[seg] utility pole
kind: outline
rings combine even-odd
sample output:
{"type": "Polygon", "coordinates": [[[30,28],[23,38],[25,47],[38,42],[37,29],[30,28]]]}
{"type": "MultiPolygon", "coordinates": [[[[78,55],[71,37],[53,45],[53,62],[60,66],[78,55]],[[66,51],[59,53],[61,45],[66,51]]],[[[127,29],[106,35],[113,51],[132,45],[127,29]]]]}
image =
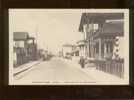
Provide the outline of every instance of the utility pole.
{"type": "MultiPolygon", "coordinates": [[[[38,44],[38,25],[36,25],[35,34],[36,32],[36,44],[38,44]]],[[[37,45],[37,47],[38,47],[38,46],[37,45]]]]}
{"type": "Polygon", "coordinates": [[[36,24],[35,32],[36,36],[36,59],[38,59],[38,25],[36,24]]]}

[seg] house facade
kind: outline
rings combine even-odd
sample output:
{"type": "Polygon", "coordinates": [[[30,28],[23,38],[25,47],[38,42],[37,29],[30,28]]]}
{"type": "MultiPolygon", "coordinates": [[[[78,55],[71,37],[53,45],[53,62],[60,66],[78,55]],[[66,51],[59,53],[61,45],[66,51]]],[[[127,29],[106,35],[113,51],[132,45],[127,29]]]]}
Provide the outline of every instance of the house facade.
{"type": "Polygon", "coordinates": [[[14,48],[13,52],[14,52],[13,54],[14,58],[13,56],[14,60],[14,67],[16,67],[20,65],[24,64],[30,61],[36,60],[37,56],[36,53],[37,55],[37,44],[35,43],[35,39],[34,37],[30,37],[28,33],[29,32],[15,32],[13,33],[14,37],[13,35],[14,39],[14,44],[13,48],[14,48]]]}
{"type": "Polygon", "coordinates": [[[89,58],[93,58],[96,64],[96,68],[105,72],[113,74],[120,77],[123,77],[124,68],[123,66],[124,60],[122,54],[120,49],[119,49],[121,44],[119,44],[119,42],[124,35],[124,19],[123,21],[124,16],[123,13],[83,13],[81,19],[79,29],[80,32],[82,32],[85,41],[86,41],[84,46],[85,50],[85,57],[89,58]]]}

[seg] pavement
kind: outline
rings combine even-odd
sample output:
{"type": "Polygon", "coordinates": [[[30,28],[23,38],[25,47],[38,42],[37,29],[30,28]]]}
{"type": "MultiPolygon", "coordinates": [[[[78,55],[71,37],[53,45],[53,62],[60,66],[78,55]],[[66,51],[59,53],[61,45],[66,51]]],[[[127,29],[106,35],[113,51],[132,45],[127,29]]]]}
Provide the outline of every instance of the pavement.
{"type": "Polygon", "coordinates": [[[81,68],[81,66],[77,63],[73,63],[73,61],[69,60],[64,60],[67,62],[71,64],[75,64],[73,66],[79,69],[87,74],[89,75],[87,76],[92,76],[94,80],[95,78],[96,82],[100,84],[101,85],[105,85],[109,84],[114,85],[118,84],[121,85],[125,85],[129,83],[125,80],[114,75],[101,71],[96,69],[95,65],[91,63],[92,64],[87,64],[86,63],[85,68],[81,68]]]}
{"type": "Polygon", "coordinates": [[[42,61],[40,60],[36,61],[31,61],[25,64],[19,66],[15,68],[14,69],[13,75],[16,76],[14,75],[20,74],[20,73],[25,71],[29,69],[35,65],[40,63],[42,61]]]}

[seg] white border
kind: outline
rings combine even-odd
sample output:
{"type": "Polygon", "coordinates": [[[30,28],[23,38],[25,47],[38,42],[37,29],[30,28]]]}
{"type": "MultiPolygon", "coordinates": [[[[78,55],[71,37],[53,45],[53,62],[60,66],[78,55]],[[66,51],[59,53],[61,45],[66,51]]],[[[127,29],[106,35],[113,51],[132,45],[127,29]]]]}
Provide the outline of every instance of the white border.
{"type": "MultiPolygon", "coordinates": [[[[125,59],[124,67],[125,65],[125,82],[123,83],[115,83],[117,82],[109,84],[108,83],[110,82],[106,83],[108,82],[100,83],[77,83],[79,84],[75,83],[74,84],[72,83],[61,83],[57,84],[56,82],[56,84],[52,83],[48,84],[40,83],[15,83],[13,79],[13,54],[12,56],[13,52],[13,37],[12,33],[9,33],[9,85],[129,85],[129,9],[9,9],[9,22],[10,22],[11,18],[10,20],[10,12],[15,11],[19,11],[17,10],[23,11],[27,11],[27,10],[32,12],[33,11],[41,11],[41,12],[43,11],[49,13],[55,13],[53,12],[60,13],[86,13],[84,12],[89,13],[124,13],[124,18],[125,22],[124,27],[124,32],[127,46],[126,44],[126,46],[125,50],[126,54],[124,55],[127,56],[123,59],[125,59]]],[[[9,24],[9,32],[11,32],[11,28],[10,28],[12,23],[10,23],[9,24]]]]}

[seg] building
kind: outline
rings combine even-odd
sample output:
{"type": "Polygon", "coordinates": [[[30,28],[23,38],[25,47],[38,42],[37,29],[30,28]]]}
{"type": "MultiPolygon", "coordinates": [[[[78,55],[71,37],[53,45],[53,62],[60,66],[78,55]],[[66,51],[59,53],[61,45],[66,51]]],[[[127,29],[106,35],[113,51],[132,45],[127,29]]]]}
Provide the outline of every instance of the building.
{"type": "Polygon", "coordinates": [[[86,40],[81,40],[77,42],[77,45],[79,50],[79,54],[80,58],[82,56],[85,58],[87,56],[86,51],[87,47],[86,49],[86,40]]]}
{"type": "Polygon", "coordinates": [[[45,54],[45,50],[43,49],[38,49],[37,53],[38,51],[38,58],[41,59],[43,58],[45,54]]]}
{"type": "Polygon", "coordinates": [[[74,45],[72,48],[72,54],[71,52],[72,56],[77,57],[75,56],[80,56],[79,47],[78,45],[74,45]]]}
{"type": "Polygon", "coordinates": [[[89,58],[93,58],[96,65],[96,69],[101,70],[105,72],[113,74],[120,77],[123,77],[124,67],[123,68],[124,61],[123,57],[121,58],[122,57],[118,54],[119,50],[120,49],[116,49],[121,45],[116,43],[124,36],[124,23],[123,19],[124,17],[123,13],[83,13],[81,19],[79,29],[79,31],[83,33],[84,39],[86,41],[84,46],[85,50],[85,57],[89,58]],[[118,40],[117,38],[118,36],[118,40]]]}
{"type": "Polygon", "coordinates": [[[63,57],[63,52],[61,51],[59,51],[58,54],[59,57],[63,57]]]}
{"type": "Polygon", "coordinates": [[[37,44],[35,42],[35,38],[29,36],[28,32],[15,32],[13,33],[14,45],[14,51],[13,49],[14,53],[14,66],[16,66],[16,67],[20,65],[24,64],[30,61],[36,60],[37,48],[37,44]]]}
{"type": "Polygon", "coordinates": [[[62,47],[63,57],[72,56],[72,53],[74,45],[70,44],[66,44],[62,45],[62,47]]]}

